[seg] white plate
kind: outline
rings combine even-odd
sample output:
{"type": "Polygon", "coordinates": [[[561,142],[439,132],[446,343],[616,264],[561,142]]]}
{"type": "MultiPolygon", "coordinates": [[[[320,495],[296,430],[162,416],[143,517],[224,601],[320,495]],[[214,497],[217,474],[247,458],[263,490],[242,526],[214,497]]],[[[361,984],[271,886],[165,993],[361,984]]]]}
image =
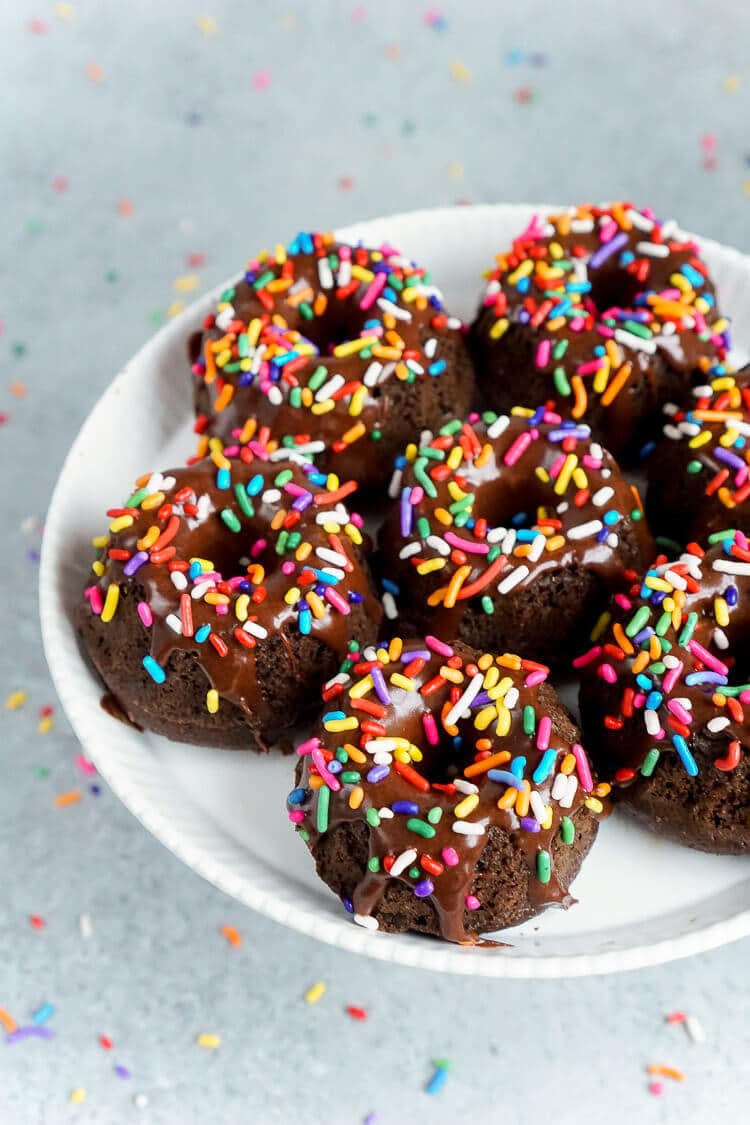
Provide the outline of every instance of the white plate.
{"type": "MultiPolygon", "coordinates": [[[[387,961],[478,976],[537,977],[571,976],[634,968],[692,954],[750,934],[750,865],[746,859],[706,856],[662,842],[616,815],[603,824],[598,840],[574,888],[580,903],[567,912],[554,910],[504,935],[511,948],[464,948],[413,935],[373,934],[353,925],[336,898],[316,878],[308,851],[287,822],[284,800],[292,781],[292,760],[182,746],[129,728],[109,717],[99,705],[103,690],[81,656],[70,620],[91,561],[90,538],[103,530],[105,509],[123,497],[137,474],[181,464],[192,448],[190,378],[185,358],[185,338],[213,303],[216,293],[209,294],[165,327],[125,367],[92,410],[66,459],[48,513],[41,562],[41,616],[46,654],[60,699],[84,748],[117,795],[156,837],[193,869],[232,896],[284,924],[329,943],[387,961]]],[[[368,244],[387,239],[430,268],[451,309],[468,319],[474,312],[481,272],[538,209],[528,205],[502,205],[417,212],[368,222],[341,232],[345,238],[362,237],[368,244]]],[[[704,239],[702,244],[717,281],[723,309],[731,315],[740,336],[750,313],[750,259],[704,239]]]]}

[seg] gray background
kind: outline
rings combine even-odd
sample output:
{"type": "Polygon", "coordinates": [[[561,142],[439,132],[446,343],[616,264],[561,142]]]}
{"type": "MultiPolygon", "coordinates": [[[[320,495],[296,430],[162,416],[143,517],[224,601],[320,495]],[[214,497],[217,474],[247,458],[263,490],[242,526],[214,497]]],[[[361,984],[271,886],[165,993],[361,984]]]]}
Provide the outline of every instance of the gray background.
{"type": "Polygon", "coordinates": [[[105,791],[96,796],[75,764],[76,742],[58,709],[52,733],[38,733],[38,708],[55,701],[42,655],[36,616],[36,561],[42,519],[61,461],[81,421],[122,362],[147,338],[175,300],[174,279],[195,273],[201,292],[235,270],[258,247],[307,229],[414,207],[466,201],[632,197],[687,226],[750,250],[750,138],[748,131],[750,7],[732,2],[452,2],[439,5],[445,24],[432,27],[422,0],[371,0],[368,4],[181,0],[3,0],[0,16],[3,247],[0,269],[0,388],[3,539],[2,694],[27,691],[26,707],[12,713],[0,707],[0,1005],[24,1025],[41,1002],[53,1003],[55,1039],[0,1045],[0,1122],[154,1123],[359,1122],[375,1111],[380,1122],[515,1122],[541,1116],[564,1123],[705,1121],[722,1113],[741,1116],[748,1095],[747,942],[680,964],[620,977],[561,983],[481,982],[412,972],[333,951],[279,927],[228,900],[178,863],[105,791]],[[644,1068],[650,1061],[682,1067],[688,1078],[653,1098],[644,1068]],[[708,1035],[702,1046],[663,1019],[674,1008],[696,1015],[708,1035]],[[423,1091],[436,1055],[454,1062],[443,1091],[432,1098],[423,1091]],[[329,987],[317,1007],[306,1005],[303,993],[317,980],[329,987]],[[54,795],[78,788],[80,804],[55,809],[54,795]],[[202,1031],[222,1036],[218,1052],[195,1046],[202,1031]],[[232,950],[218,931],[236,925],[244,945],[232,950]],[[369,1019],[356,1024],[343,1011],[350,1003],[367,1008],[369,1019]],[[78,931],[80,914],[90,914],[94,935],[86,942],[78,931]],[[198,29],[201,16],[215,20],[215,35],[198,29]],[[82,1105],[67,1100],[77,1086],[88,1092],[82,1105]],[[454,76],[456,60],[470,71],[468,82],[454,76]],[[189,254],[206,255],[199,269],[185,264],[189,254]],[[98,1035],[110,1035],[116,1049],[102,1049],[98,1035]]]}

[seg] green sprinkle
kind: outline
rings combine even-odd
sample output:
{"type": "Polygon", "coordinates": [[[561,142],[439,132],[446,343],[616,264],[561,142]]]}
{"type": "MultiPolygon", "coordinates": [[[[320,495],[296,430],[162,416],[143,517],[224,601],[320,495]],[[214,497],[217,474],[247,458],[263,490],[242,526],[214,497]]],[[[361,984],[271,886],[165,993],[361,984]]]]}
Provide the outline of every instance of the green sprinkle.
{"type": "Polygon", "coordinates": [[[651,612],[649,606],[641,606],[634,615],[626,626],[625,632],[628,637],[633,637],[646,625],[649,620],[651,612]]]}
{"type": "Polygon", "coordinates": [[[491,597],[485,594],[481,599],[481,606],[483,611],[488,615],[493,614],[494,610],[494,604],[491,597]]]}
{"type": "Polygon", "coordinates": [[[686,469],[689,474],[695,475],[701,472],[703,468],[703,466],[701,462],[697,460],[692,460],[687,464],[686,469]]]}
{"type": "Polygon", "coordinates": [[[448,435],[452,436],[461,430],[463,423],[460,419],[455,419],[450,422],[445,424],[439,431],[441,435],[448,435]]]}
{"type": "Polygon", "coordinates": [[[234,287],[230,287],[221,294],[220,303],[231,302],[234,298],[236,294],[236,290],[234,287]]]}
{"type": "Polygon", "coordinates": [[[303,828],[298,828],[297,831],[300,837],[304,842],[308,842],[310,838],[309,834],[307,830],[303,828]]]}
{"type": "MultiPolygon", "coordinates": [[[[671,625],[671,614],[665,611],[660,617],[655,627],[655,631],[658,636],[663,637],[670,627],[671,625]]],[[[648,639],[643,643],[648,646],[648,639]]]]}
{"type": "Polygon", "coordinates": [[[436,830],[428,823],[415,817],[409,817],[406,822],[406,828],[410,831],[426,839],[432,839],[436,834],[436,830]]]}
{"type": "Polygon", "coordinates": [[[559,366],[554,369],[553,376],[554,385],[558,392],[568,398],[572,393],[570,385],[564,368],[559,366]]]}
{"type": "Polygon", "coordinates": [[[414,464],[413,470],[415,478],[423,487],[425,492],[430,498],[437,498],[437,490],[434,483],[425,471],[427,464],[427,459],[421,456],[417,458],[414,464]]]}
{"type": "Polygon", "coordinates": [[[287,541],[287,549],[291,550],[295,550],[300,544],[302,536],[300,532],[296,531],[289,533],[287,541]]]}
{"type": "Polygon", "coordinates": [[[658,761],[660,756],[660,750],[654,747],[655,748],[650,749],[645,758],[640,770],[642,776],[647,777],[651,776],[658,761]]]}
{"type": "Polygon", "coordinates": [[[554,360],[560,360],[566,353],[570,342],[566,339],[562,339],[556,343],[552,351],[552,356],[554,360]]]}
{"type": "Polygon", "coordinates": [[[533,706],[527,704],[524,706],[523,715],[523,727],[524,733],[528,736],[535,734],[536,724],[536,716],[533,706]]]}
{"type": "Polygon", "coordinates": [[[242,530],[242,526],[235,512],[230,509],[226,508],[221,511],[221,517],[226,526],[235,533],[238,533],[242,530]]]}
{"type": "Polygon", "coordinates": [[[289,537],[289,533],[287,529],[282,529],[279,535],[275,548],[275,552],[277,555],[281,555],[285,553],[287,542],[289,537]]]}
{"type": "Polygon", "coordinates": [[[381,440],[382,435],[381,431],[377,429],[373,429],[370,435],[372,440],[377,442],[381,440]]]}
{"type": "Polygon", "coordinates": [[[414,880],[420,878],[421,874],[420,870],[417,866],[412,866],[407,873],[410,878],[414,880]]]}
{"type": "Polygon", "coordinates": [[[698,614],[692,611],[688,616],[687,620],[678,638],[678,643],[681,647],[685,647],[692,638],[696,627],[698,623],[698,614]]]}
{"type": "Polygon", "coordinates": [[[359,772],[351,770],[341,771],[340,778],[344,784],[357,784],[361,779],[359,772]]]}
{"type": "Polygon", "coordinates": [[[709,544],[712,544],[734,539],[736,533],[736,529],[726,529],[709,535],[708,540],[709,544]]]}
{"type": "Polygon", "coordinates": [[[349,756],[347,750],[342,746],[336,748],[335,752],[335,756],[338,761],[344,764],[349,761],[349,756]]]}
{"type": "Polygon", "coordinates": [[[46,767],[36,767],[34,771],[34,775],[38,778],[43,779],[49,776],[50,770],[46,767]]]}
{"type": "Polygon", "coordinates": [[[318,791],[318,797],[316,817],[316,825],[318,833],[324,833],[328,830],[329,818],[330,792],[327,786],[322,786],[318,791]]]}
{"type": "Polygon", "coordinates": [[[438,806],[434,806],[427,812],[427,819],[431,825],[437,824],[441,821],[443,814],[443,810],[438,806]]]}
{"type": "Polygon", "coordinates": [[[148,495],[148,490],[146,487],[139,489],[128,498],[125,503],[125,507],[139,507],[142,502],[148,495]]]}
{"type": "Polygon", "coordinates": [[[429,522],[425,517],[419,517],[417,521],[417,531],[420,538],[425,539],[431,534],[431,530],[429,522]]]}
{"type": "Polygon", "coordinates": [[[640,522],[643,518],[643,513],[640,508],[635,508],[631,511],[630,515],[633,522],[640,522]]]}
{"type": "Polygon", "coordinates": [[[278,473],[274,480],[275,487],[282,488],[293,478],[293,471],[290,469],[284,469],[278,473]]]}
{"type": "Polygon", "coordinates": [[[543,884],[549,883],[551,876],[551,858],[549,852],[542,849],[537,854],[537,874],[539,881],[543,884]]]}
{"type": "Polygon", "coordinates": [[[375,856],[368,858],[368,870],[373,873],[379,872],[381,866],[379,858],[375,856]]]}
{"type": "Polygon", "coordinates": [[[376,809],[370,807],[366,813],[366,818],[367,822],[371,827],[376,828],[380,826],[380,817],[376,809]]]}
{"type": "Polygon", "coordinates": [[[256,291],[265,287],[267,283],[274,279],[273,271],[268,270],[259,277],[253,282],[253,287],[256,291]]]}
{"type": "Polygon", "coordinates": [[[328,372],[325,366],[321,365],[312,373],[308,382],[309,389],[316,392],[323,384],[326,380],[328,372]]]}
{"type": "Polygon", "coordinates": [[[575,837],[575,830],[573,822],[571,818],[567,816],[564,816],[561,821],[561,837],[564,844],[569,846],[573,844],[575,837]]]}
{"type": "Polygon", "coordinates": [[[299,306],[299,310],[302,315],[303,319],[310,320],[314,319],[314,312],[312,308],[308,302],[302,302],[299,306]]]}
{"type": "Polygon", "coordinates": [[[302,404],[302,389],[298,386],[294,386],[289,393],[289,400],[292,407],[296,409],[300,408],[302,404]]]}
{"type": "Polygon", "coordinates": [[[643,339],[650,339],[653,334],[647,326],[636,321],[630,320],[626,320],[623,326],[626,331],[643,339]]]}
{"type": "Polygon", "coordinates": [[[239,506],[245,516],[250,517],[254,516],[254,508],[247,494],[244,486],[240,483],[234,484],[234,492],[239,506]]]}

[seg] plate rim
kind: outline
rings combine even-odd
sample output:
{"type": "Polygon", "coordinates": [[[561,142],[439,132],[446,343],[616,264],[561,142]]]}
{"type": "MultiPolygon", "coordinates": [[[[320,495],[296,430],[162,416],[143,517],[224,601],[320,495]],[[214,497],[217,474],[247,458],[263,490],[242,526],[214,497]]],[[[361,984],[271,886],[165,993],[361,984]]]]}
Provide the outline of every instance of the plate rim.
{"type": "MultiPolygon", "coordinates": [[[[57,694],[76,736],[113,792],[132,814],[168,850],[193,871],[225,893],[276,922],[341,949],[397,964],[476,977],[543,979],[581,977],[619,971],[630,971],[694,955],[750,935],[750,909],[677,936],[597,953],[564,953],[546,956],[519,955],[511,957],[466,955],[470,950],[435,942],[421,946],[400,943],[395,935],[371,934],[341,917],[319,915],[310,907],[291,908],[221,861],[207,855],[201,843],[194,843],[138,793],[139,787],[98,747],[94,721],[76,688],[76,674],[65,673],[71,650],[81,663],[83,658],[61,602],[59,569],[62,559],[55,545],[61,537],[63,518],[62,496],[78,452],[84,447],[99,415],[128,378],[131,368],[150,362],[151,354],[170,347],[234,279],[214,286],[156,332],[127,360],[87,413],[61,465],[46,516],[39,571],[39,604],[44,652],[57,694]]],[[[554,204],[503,203],[427,208],[378,216],[338,229],[337,235],[352,239],[364,228],[391,222],[451,221],[457,213],[525,213],[535,210],[544,213],[556,209],[554,204]]],[[[704,248],[726,255],[750,271],[750,256],[703,236],[694,236],[704,248]]],[[[180,798],[210,822],[213,830],[225,837],[238,852],[245,850],[183,790],[180,798]]]]}

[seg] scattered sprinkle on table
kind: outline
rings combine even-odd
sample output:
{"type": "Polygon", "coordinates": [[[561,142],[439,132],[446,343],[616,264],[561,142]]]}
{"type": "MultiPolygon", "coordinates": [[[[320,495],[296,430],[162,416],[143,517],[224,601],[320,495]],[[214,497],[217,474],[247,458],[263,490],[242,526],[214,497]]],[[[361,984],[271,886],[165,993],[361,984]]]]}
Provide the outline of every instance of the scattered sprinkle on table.
{"type": "Polygon", "coordinates": [[[86,76],[90,81],[98,83],[104,80],[104,70],[98,63],[89,63],[85,69],[86,76]]]}
{"type": "Polygon", "coordinates": [[[2,1008],[0,1008],[0,1024],[5,1030],[9,1034],[13,1033],[17,1028],[18,1026],[12,1015],[2,1008]]]}
{"type": "Polygon", "coordinates": [[[321,982],[317,982],[309,988],[305,995],[305,1001],[309,1004],[316,1004],[324,995],[327,987],[325,983],[321,982]]]}
{"type": "Polygon", "coordinates": [[[29,920],[32,927],[38,930],[45,928],[46,923],[42,917],[35,914],[30,916],[29,920]]]}
{"type": "Polygon", "coordinates": [[[362,1007],[350,1005],[345,1008],[346,1013],[353,1019],[360,1021],[365,1021],[368,1017],[368,1011],[362,1007]]]}
{"type": "Polygon", "coordinates": [[[73,790],[57,795],[54,800],[54,805],[59,808],[69,806],[80,802],[82,794],[79,790],[73,790]]]}
{"type": "Polygon", "coordinates": [[[54,1007],[49,1003],[45,1003],[33,1012],[32,1017],[33,1023],[39,1025],[46,1023],[51,1018],[54,1013],[54,1007]]]}
{"type": "Polygon", "coordinates": [[[221,1044],[221,1039],[218,1035],[210,1033],[202,1033],[197,1035],[196,1042],[200,1047],[211,1050],[215,1050],[219,1048],[221,1044]]]}
{"type": "Polygon", "coordinates": [[[432,1096],[440,1092],[446,1081],[451,1064],[450,1060],[444,1059],[436,1059],[432,1061],[435,1069],[425,1088],[426,1092],[432,1096]]]}
{"type": "Polygon", "coordinates": [[[86,912],[79,917],[79,929],[81,937],[85,940],[90,939],[93,933],[93,928],[90,916],[86,912]]]}
{"type": "Polygon", "coordinates": [[[681,1082],[685,1080],[685,1074],[680,1070],[676,1068],[660,1064],[648,1064],[647,1071],[649,1075],[669,1078],[675,1081],[681,1082]]]}
{"type": "Polygon", "coordinates": [[[28,698],[27,692],[21,690],[12,692],[12,693],[6,697],[5,705],[8,710],[14,711],[19,709],[24,706],[28,698]]]}
{"type": "Polygon", "coordinates": [[[470,69],[459,59],[452,59],[449,65],[450,72],[453,78],[462,83],[469,83],[472,77],[470,69]]]}
{"type": "Polygon", "coordinates": [[[234,926],[228,925],[221,926],[221,934],[233,948],[239,948],[242,943],[242,938],[240,933],[234,926]]]}
{"type": "Polygon", "coordinates": [[[71,1092],[69,1100],[74,1104],[82,1104],[86,1099],[87,1093],[84,1088],[78,1087],[71,1092]]]}
{"type": "Polygon", "coordinates": [[[196,21],[196,25],[199,31],[200,31],[207,36],[212,36],[216,34],[218,30],[218,25],[215,19],[209,16],[201,16],[196,21]]]}

